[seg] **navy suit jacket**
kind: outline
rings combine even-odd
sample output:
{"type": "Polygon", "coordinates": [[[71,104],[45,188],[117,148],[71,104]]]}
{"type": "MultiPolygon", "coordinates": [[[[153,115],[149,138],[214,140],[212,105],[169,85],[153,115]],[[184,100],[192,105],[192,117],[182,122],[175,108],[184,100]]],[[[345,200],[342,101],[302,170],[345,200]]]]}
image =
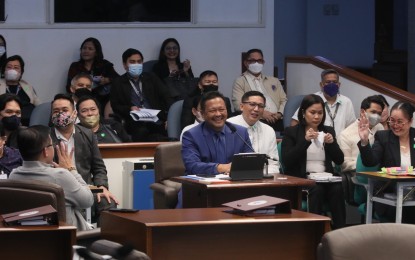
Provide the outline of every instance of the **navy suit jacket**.
{"type": "MultiPolygon", "coordinates": [[[[204,122],[185,132],[182,138],[182,157],[186,169],[186,173],[191,175],[196,174],[219,174],[216,165],[218,164],[215,150],[214,131],[204,122]]],[[[246,128],[238,125],[234,125],[237,132],[232,132],[226,124],[224,127],[226,147],[226,163],[230,163],[234,154],[254,152],[250,149],[251,144],[248,133],[246,128]],[[244,143],[244,141],[249,144],[249,146],[244,143]]]]}
{"type": "MultiPolygon", "coordinates": [[[[372,146],[368,145],[362,147],[359,140],[358,145],[361,155],[362,162],[366,166],[374,166],[378,164],[382,167],[401,167],[400,145],[399,138],[390,130],[383,130],[375,132],[375,140],[372,146]]],[[[410,139],[410,149],[411,165],[415,165],[415,129],[411,127],[409,131],[410,139]]]]}

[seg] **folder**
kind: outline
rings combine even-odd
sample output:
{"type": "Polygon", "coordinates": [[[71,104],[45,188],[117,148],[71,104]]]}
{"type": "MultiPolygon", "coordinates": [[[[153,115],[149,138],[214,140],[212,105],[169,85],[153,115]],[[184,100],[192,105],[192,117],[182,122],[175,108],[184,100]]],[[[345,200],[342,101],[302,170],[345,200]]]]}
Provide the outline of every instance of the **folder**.
{"type": "Polygon", "coordinates": [[[222,204],[223,205],[232,208],[232,210],[224,211],[229,213],[247,216],[275,215],[281,213],[291,213],[291,208],[290,201],[284,199],[263,195],[259,196],[253,197],[222,204]]]}
{"type": "Polygon", "coordinates": [[[50,205],[39,207],[21,211],[1,215],[6,226],[10,226],[23,225],[21,226],[32,225],[58,225],[58,215],[56,210],[50,205]]]}

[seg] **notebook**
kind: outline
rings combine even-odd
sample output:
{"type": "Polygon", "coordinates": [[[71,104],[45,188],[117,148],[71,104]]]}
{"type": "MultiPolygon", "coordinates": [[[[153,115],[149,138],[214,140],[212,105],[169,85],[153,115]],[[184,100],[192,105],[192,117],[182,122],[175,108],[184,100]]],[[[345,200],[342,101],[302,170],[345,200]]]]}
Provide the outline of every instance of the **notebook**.
{"type": "Polygon", "coordinates": [[[262,179],[263,175],[264,165],[267,159],[265,154],[251,153],[241,153],[239,154],[235,154],[232,159],[232,162],[229,176],[231,180],[255,180],[262,179]]]}
{"type": "Polygon", "coordinates": [[[291,211],[290,201],[284,199],[263,195],[259,196],[243,199],[222,204],[224,206],[230,207],[234,210],[230,211],[228,210],[224,212],[238,214],[247,215],[264,215],[280,213],[290,213],[291,211]]]}

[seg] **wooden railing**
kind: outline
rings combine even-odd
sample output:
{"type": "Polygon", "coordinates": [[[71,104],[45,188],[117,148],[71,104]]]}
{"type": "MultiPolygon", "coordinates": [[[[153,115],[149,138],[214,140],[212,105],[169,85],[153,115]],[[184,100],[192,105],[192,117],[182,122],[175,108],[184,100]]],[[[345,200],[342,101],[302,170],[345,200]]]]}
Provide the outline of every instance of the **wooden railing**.
{"type": "MultiPolygon", "coordinates": [[[[375,91],[388,96],[397,100],[406,102],[415,103],[415,95],[389,84],[366,75],[349,68],[336,64],[329,60],[319,56],[311,57],[313,56],[287,56],[285,59],[285,66],[287,69],[287,63],[299,63],[310,64],[314,65],[323,69],[333,69],[337,71],[341,76],[359,84],[367,87],[375,91]]],[[[285,74],[285,78],[287,81],[287,77],[285,74]]]]}
{"type": "Polygon", "coordinates": [[[106,144],[100,144],[98,145],[103,158],[123,158],[144,157],[153,157],[155,153],[155,150],[158,145],[163,143],[157,142],[149,142],[145,143],[128,143],[106,144]]]}

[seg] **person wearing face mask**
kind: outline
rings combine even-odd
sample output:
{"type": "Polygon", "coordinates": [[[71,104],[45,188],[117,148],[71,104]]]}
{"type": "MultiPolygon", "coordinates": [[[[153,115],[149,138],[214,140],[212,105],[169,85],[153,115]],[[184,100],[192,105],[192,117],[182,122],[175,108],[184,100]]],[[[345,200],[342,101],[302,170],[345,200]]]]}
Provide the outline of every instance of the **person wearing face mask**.
{"type": "Polygon", "coordinates": [[[1,34],[0,36],[0,74],[1,78],[4,78],[4,74],[1,71],[3,71],[3,67],[5,62],[7,58],[7,45],[5,39],[1,34]]]}
{"type": "Polygon", "coordinates": [[[286,95],[279,80],[275,77],[263,75],[262,70],[265,63],[261,49],[251,49],[246,54],[243,64],[247,69],[240,77],[236,79],[233,85],[232,98],[233,105],[236,111],[240,113],[240,105],[243,94],[252,90],[261,92],[265,97],[267,101],[267,104],[264,110],[261,121],[271,126],[276,131],[283,132],[283,113],[287,99],[286,95]]]}
{"type": "MultiPolygon", "coordinates": [[[[332,69],[322,70],[321,74],[320,91],[313,94],[319,95],[323,99],[327,116],[324,123],[325,125],[334,127],[336,133],[341,133],[343,129],[344,129],[354,122],[355,122],[356,118],[354,110],[352,101],[347,97],[341,94],[340,93],[340,85],[339,76],[338,72],[332,69]]],[[[298,124],[298,109],[292,117],[291,126],[298,124]]]]}
{"type": "Polygon", "coordinates": [[[86,95],[80,97],[76,105],[76,109],[78,113],[78,117],[80,122],[79,125],[81,125],[92,130],[97,138],[98,143],[114,143],[131,142],[131,139],[124,129],[120,123],[114,120],[106,119],[101,119],[100,115],[100,111],[98,101],[93,97],[86,95]]]}
{"type": "MultiPolygon", "coordinates": [[[[204,94],[213,91],[219,91],[219,86],[218,77],[217,73],[211,70],[206,70],[200,74],[198,83],[198,87],[188,97],[184,99],[182,108],[181,119],[181,125],[182,129],[189,125],[193,123],[195,119],[195,116],[192,112],[192,107],[194,98],[200,98],[204,94]]],[[[228,97],[224,97],[228,115],[231,116],[233,115],[231,109],[231,103],[228,97]]]]}
{"type": "Polygon", "coordinates": [[[123,66],[126,73],[114,79],[112,85],[110,96],[110,100],[112,108],[115,114],[120,117],[125,121],[125,130],[131,135],[133,142],[167,141],[166,123],[168,110],[172,102],[172,100],[168,89],[158,77],[152,73],[143,72],[143,56],[141,52],[135,49],[129,48],[122,55],[123,66]],[[158,114],[159,121],[153,122],[134,121],[130,115],[130,111],[139,110],[143,108],[161,110],[158,114]]]}
{"type": "Polygon", "coordinates": [[[21,102],[18,96],[8,93],[0,95],[0,120],[4,128],[6,139],[6,145],[10,147],[17,148],[16,135],[18,129],[22,127],[21,124],[21,102]]]}
{"type": "MultiPolygon", "coordinates": [[[[359,152],[357,144],[360,139],[358,131],[358,127],[359,119],[358,119],[342,131],[338,137],[338,142],[340,147],[344,154],[344,161],[341,166],[342,172],[355,172],[356,166],[356,162],[359,152]]],[[[366,98],[362,101],[360,106],[361,112],[365,114],[368,119],[371,132],[369,136],[369,141],[372,145],[374,141],[374,134],[378,131],[384,129],[381,123],[381,115],[384,108],[384,104],[377,94],[366,98]]]]}
{"type": "Polygon", "coordinates": [[[23,126],[28,126],[30,119],[31,114],[35,106],[39,105],[41,102],[32,86],[22,79],[24,71],[25,64],[21,56],[15,55],[7,58],[4,66],[2,69],[2,74],[4,74],[5,78],[0,80],[0,94],[7,93],[13,94],[19,97],[21,101],[21,107],[22,111],[21,120],[23,126]]]}

